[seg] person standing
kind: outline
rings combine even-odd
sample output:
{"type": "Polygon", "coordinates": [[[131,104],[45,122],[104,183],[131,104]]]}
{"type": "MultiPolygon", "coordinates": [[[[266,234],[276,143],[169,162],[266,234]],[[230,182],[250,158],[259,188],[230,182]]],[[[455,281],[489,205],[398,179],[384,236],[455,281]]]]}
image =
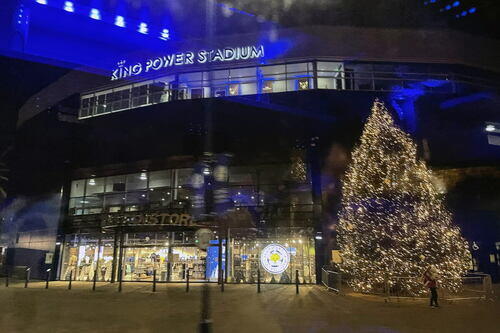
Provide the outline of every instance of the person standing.
{"type": "Polygon", "coordinates": [[[429,288],[431,294],[430,299],[430,306],[433,307],[439,307],[438,303],[437,284],[437,273],[436,269],[432,266],[429,266],[426,270],[423,275],[423,281],[425,286],[429,288]]]}

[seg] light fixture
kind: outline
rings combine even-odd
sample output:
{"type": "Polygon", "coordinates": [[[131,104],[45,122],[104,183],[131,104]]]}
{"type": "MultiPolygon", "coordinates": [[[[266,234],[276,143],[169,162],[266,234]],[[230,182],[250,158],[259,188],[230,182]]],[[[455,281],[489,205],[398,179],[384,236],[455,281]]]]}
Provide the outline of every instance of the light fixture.
{"type": "Polygon", "coordinates": [[[47,0],[36,0],[37,3],[45,5],[47,4],[47,0]]]}
{"type": "Polygon", "coordinates": [[[118,15],[115,19],[115,23],[113,23],[117,26],[121,27],[125,27],[126,25],[125,20],[123,16],[118,15]]]}
{"type": "Polygon", "coordinates": [[[146,172],[143,172],[141,173],[139,178],[141,179],[139,180],[147,180],[147,176],[146,172]]]}
{"type": "Polygon", "coordinates": [[[138,27],[138,32],[142,33],[143,34],[147,34],[148,32],[148,27],[146,23],[142,22],[141,22],[138,27]]]}
{"type": "Polygon", "coordinates": [[[94,186],[95,185],[96,185],[95,179],[93,178],[91,178],[88,183],[88,185],[94,186]]]}
{"type": "Polygon", "coordinates": [[[101,15],[99,10],[95,8],[92,8],[90,11],[90,12],[89,16],[93,19],[97,20],[101,20],[101,15]]]}
{"type": "Polygon", "coordinates": [[[170,38],[169,29],[163,29],[161,33],[159,38],[163,40],[169,40],[170,38]]]}
{"type": "Polygon", "coordinates": [[[65,1],[64,4],[64,10],[68,12],[74,12],[74,4],[70,1],[65,1]]]}
{"type": "Polygon", "coordinates": [[[488,124],[487,126],[486,124],[485,131],[490,132],[494,132],[496,129],[494,125],[492,124],[488,124]]]}

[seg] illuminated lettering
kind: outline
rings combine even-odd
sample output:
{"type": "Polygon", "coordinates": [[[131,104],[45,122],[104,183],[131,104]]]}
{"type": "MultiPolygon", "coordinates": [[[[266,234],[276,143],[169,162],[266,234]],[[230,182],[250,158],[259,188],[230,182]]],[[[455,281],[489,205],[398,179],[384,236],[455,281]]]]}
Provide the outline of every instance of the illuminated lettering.
{"type": "Polygon", "coordinates": [[[195,64],[204,64],[208,62],[222,62],[240,60],[255,59],[264,57],[264,46],[260,45],[258,46],[226,47],[221,49],[205,50],[201,50],[196,53],[192,52],[182,52],[160,56],[153,59],[148,59],[142,63],[140,62],[133,65],[125,66],[125,61],[120,61],[117,68],[111,71],[111,80],[116,80],[139,75],[144,72],[156,71],[167,67],[188,65],[195,64]]]}

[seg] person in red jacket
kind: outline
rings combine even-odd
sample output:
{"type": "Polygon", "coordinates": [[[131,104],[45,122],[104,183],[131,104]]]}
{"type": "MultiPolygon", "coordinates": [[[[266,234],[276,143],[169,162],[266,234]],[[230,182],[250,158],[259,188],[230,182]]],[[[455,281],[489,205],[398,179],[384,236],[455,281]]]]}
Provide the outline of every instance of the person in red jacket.
{"type": "Polygon", "coordinates": [[[437,284],[437,271],[431,264],[426,270],[423,275],[423,281],[425,286],[428,287],[431,293],[430,302],[430,306],[433,307],[439,307],[438,303],[437,284]]]}

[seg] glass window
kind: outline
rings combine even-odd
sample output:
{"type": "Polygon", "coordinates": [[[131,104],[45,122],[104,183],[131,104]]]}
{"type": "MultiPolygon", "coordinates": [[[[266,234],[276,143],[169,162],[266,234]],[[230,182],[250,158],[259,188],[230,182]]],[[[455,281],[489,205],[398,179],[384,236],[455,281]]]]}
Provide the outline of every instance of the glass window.
{"type": "Polygon", "coordinates": [[[70,199],[69,204],[69,215],[82,215],[83,213],[84,198],[82,197],[78,198],[74,198],[70,199]]]}
{"type": "Polygon", "coordinates": [[[106,192],[124,192],[126,189],[125,182],[126,184],[126,176],[124,175],[119,175],[121,176],[117,176],[107,177],[106,186],[106,192]]]}
{"type": "Polygon", "coordinates": [[[230,197],[235,206],[254,206],[258,204],[258,194],[256,190],[253,186],[233,186],[229,188],[230,193],[230,197]]]}
{"type": "Polygon", "coordinates": [[[104,204],[105,212],[113,213],[122,211],[124,207],[126,196],[125,198],[125,194],[109,194],[104,197],[104,204]]]}
{"type": "Polygon", "coordinates": [[[318,89],[343,89],[343,79],[342,81],[343,73],[343,63],[333,62],[317,62],[318,78],[318,89]]]}
{"type": "Polygon", "coordinates": [[[70,197],[83,197],[84,195],[85,183],[85,179],[81,179],[83,180],[78,180],[72,181],[70,195],[70,197]]]}
{"type": "Polygon", "coordinates": [[[149,192],[149,200],[151,208],[155,209],[156,208],[160,208],[166,206],[168,206],[172,201],[173,196],[172,194],[172,190],[170,189],[151,189],[153,190],[149,192]]]}
{"type": "Polygon", "coordinates": [[[148,174],[146,171],[142,171],[144,172],[133,174],[131,174],[127,175],[126,180],[126,190],[129,191],[137,190],[142,189],[147,189],[148,174]]]}
{"type": "Polygon", "coordinates": [[[281,184],[286,177],[289,173],[289,167],[285,165],[268,165],[264,166],[259,166],[259,184],[281,184]]]}
{"type": "Polygon", "coordinates": [[[176,172],[176,185],[179,186],[189,185],[190,184],[190,180],[193,170],[194,169],[188,168],[184,169],[179,169],[175,170],[176,172]]]}
{"type": "Polygon", "coordinates": [[[125,210],[128,211],[137,211],[142,210],[147,203],[148,201],[148,195],[147,191],[140,191],[136,192],[130,192],[126,193],[125,206],[125,210]]]}
{"type": "Polygon", "coordinates": [[[99,178],[92,178],[88,179],[87,183],[86,192],[86,196],[104,192],[105,179],[106,178],[103,177],[99,178]]]}
{"type": "Polygon", "coordinates": [[[300,63],[296,64],[286,64],[287,74],[287,91],[306,90],[312,88],[312,64],[308,63],[300,63]]]}
{"type": "Polygon", "coordinates": [[[132,105],[133,107],[147,104],[148,85],[144,84],[144,85],[136,87],[131,88],[132,105]]]}
{"type": "Polygon", "coordinates": [[[274,66],[264,66],[260,68],[259,76],[261,81],[261,87],[262,93],[267,93],[282,92],[286,91],[286,70],[285,65],[278,65],[274,66]]]}
{"type": "Polygon", "coordinates": [[[257,175],[256,170],[255,168],[247,167],[230,167],[229,170],[229,183],[233,184],[244,185],[252,185],[256,184],[257,175]]]}
{"type": "Polygon", "coordinates": [[[165,93],[166,88],[166,84],[162,82],[156,82],[152,84],[150,84],[149,89],[150,99],[150,103],[161,103],[162,101],[163,94],[165,93]]]}
{"type": "Polygon", "coordinates": [[[159,171],[154,171],[149,173],[149,186],[150,188],[167,187],[171,187],[171,170],[163,170],[159,171]]]}
{"type": "Polygon", "coordinates": [[[256,71],[258,70],[254,67],[249,68],[232,69],[230,72],[231,80],[229,95],[242,95],[257,94],[256,75],[256,71]]]}
{"type": "Polygon", "coordinates": [[[104,94],[97,96],[97,105],[96,112],[97,114],[101,114],[106,112],[106,101],[105,99],[106,95],[104,94]]]}
{"type": "Polygon", "coordinates": [[[86,196],[84,202],[84,214],[97,214],[102,213],[103,203],[103,197],[101,196],[86,196]]]}

